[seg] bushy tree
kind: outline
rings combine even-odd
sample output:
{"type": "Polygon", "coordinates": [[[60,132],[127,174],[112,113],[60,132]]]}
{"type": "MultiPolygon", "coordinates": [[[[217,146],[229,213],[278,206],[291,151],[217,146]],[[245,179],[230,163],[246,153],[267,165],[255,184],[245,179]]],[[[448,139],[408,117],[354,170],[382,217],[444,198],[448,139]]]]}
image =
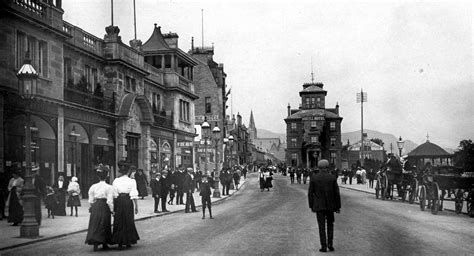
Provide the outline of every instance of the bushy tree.
{"type": "Polygon", "coordinates": [[[383,147],[384,143],[382,140],[383,139],[377,138],[373,138],[369,140],[383,147]]]}
{"type": "Polygon", "coordinates": [[[462,140],[459,144],[458,149],[455,153],[454,159],[455,161],[455,166],[463,168],[465,172],[466,171],[470,172],[474,171],[474,143],[470,139],[466,140],[462,140]]]}

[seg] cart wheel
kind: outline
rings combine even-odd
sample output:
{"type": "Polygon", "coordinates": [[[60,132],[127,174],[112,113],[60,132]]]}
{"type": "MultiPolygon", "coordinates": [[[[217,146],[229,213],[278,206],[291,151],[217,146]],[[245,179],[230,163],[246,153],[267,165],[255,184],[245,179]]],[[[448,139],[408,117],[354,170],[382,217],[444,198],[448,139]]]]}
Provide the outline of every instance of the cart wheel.
{"type": "Polygon", "coordinates": [[[439,187],[437,183],[435,183],[437,182],[433,183],[432,188],[430,202],[431,200],[431,210],[432,214],[436,215],[440,209],[440,202],[439,191],[439,187]]]}
{"type": "Polygon", "coordinates": [[[375,195],[377,200],[379,198],[379,194],[381,189],[380,188],[380,179],[378,178],[377,177],[375,189],[375,195]]]}
{"type": "Polygon", "coordinates": [[[424,211],[426,206],[426,188],[423,184],[420,189],[419,202],[420,207],[421,211],[424,211]]]}
{"type": "Polygon", "coordinates": [[[413,204],[416,198],[418,186],[418,182],[417,179],[413,179],[410,185],[409,196],[409,203],[412,204],[413,204]]]}

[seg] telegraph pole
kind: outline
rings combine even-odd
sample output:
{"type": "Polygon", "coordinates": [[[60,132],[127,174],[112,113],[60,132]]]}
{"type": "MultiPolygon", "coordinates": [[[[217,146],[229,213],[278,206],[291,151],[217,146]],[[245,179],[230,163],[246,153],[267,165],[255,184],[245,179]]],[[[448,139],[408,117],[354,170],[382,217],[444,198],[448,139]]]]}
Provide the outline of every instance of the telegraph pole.
{"type": "Polygon", "coordinates": [[[364,93],[361,87],[361,92],[356,94],[357,98],[357,103],[360,103],[361,105],[361,139],[360,156],[360,160],[362,167],[364,164],[364,141],[363,122],[363,102],[367,102],[367,94],[365,91],[364,93]]]}

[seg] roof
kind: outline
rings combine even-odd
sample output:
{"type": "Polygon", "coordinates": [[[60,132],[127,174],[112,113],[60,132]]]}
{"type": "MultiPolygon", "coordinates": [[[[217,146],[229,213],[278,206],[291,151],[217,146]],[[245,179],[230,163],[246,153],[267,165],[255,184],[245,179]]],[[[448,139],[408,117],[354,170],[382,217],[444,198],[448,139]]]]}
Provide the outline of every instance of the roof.
{"type": "Polygon", "coordinates": [[[143,44],[142,49],[145,52],[150,52],[163,50],[167,50],[171,49],[169,46],[166,42],[161,31],[161,27],[155,25],[155,26],[152,34],[150,38],[143,44]]]}
{"type": "Polygon", "coordinates": [[[323,109],[303,109],[287,117],[285,120],[298,119],[302,119],[303,117],[316,116],[320,116],[324,115],[324,117],[329,118],[342,118],[337,114],[327,110],[323,109]]]}
{"type": "Polygon", "coordinates": [[[420,145],[409,153],[408,154],[409,157],[435,157],[452,156],[452,154],[450,154],[445,150],[439,146],[427,140],[426,142],[420,145]]]}
{"type": "Polygon", "coordinates": [[[328,92],[324,90],[320,87],[315,84],[312,84],[307,87],[306,87],[301,91],[300,92],[300,93],[305,92],[328,92]]]}
{"type": "MultiPolygon", "coordinates": [[[[376,143],[372,141],[368,140],[364,140],[364,145],[366,146],[370,146],[370,147],[372,151],[379,150],[383,150],[383,147],[376,143]]],[[[359,141],[349,146],[348,149],[350,151],[359,151],[361,147],[361,142],[359,139],[359,141]]]]}

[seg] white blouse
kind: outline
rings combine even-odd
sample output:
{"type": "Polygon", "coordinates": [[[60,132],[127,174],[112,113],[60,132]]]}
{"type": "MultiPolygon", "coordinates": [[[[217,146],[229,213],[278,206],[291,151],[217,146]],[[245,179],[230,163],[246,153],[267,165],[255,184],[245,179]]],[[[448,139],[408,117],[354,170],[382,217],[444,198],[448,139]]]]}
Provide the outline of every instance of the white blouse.
{"type": "Polygon", "coordinates": [[[78,183],[76,182],[70,182],[67,189],[67,192],[74,196],[79,195],[80,193],[80,187],[78,183]]]}
{"type": "Polygon", "coordinates": [[[89,197],[88,201],[91,204],[95,203],[97,199],[107,199],[106,201],[108,206],[109,206],[111,213],[113,210],[113,199],[115,195],[115,192],[114,187],[108,184],[104,181],[100,181],[99,183],[93,184],[90,188],[88,193],[89,197]]]}
{"type": "Polygon", "coordinates": [[[133,199],[138,199],[138,192],[136,183],[135,179],[132,179],[125,175],[115,179],[112,184],[115,190],[116,194],[116,196],[121,193],[129,194],[130,198],[133,199]]]}

